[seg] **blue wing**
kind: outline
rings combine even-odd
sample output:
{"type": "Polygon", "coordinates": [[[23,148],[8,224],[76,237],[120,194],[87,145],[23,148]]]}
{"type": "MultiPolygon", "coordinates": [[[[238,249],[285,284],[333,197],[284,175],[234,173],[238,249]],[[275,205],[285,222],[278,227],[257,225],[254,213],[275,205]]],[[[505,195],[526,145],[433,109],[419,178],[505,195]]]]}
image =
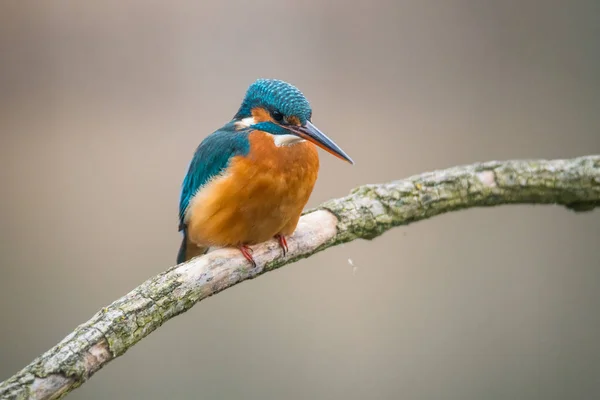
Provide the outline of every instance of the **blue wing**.
{"type": "Polygon", "coordinates": [[[192,198],[203,185],[213,177],[217,175],[227,168],[231,158],[237,155],[244,155],[248,154],[250,147],[247,131],[236,131],[232,122],[205,138],[197,148],[189,165],[188,170],[183,182],[180,195],[179,214],[180,223],[179,228],[180,231],[185,229],[184,219],[186,211],[192,198]]]}

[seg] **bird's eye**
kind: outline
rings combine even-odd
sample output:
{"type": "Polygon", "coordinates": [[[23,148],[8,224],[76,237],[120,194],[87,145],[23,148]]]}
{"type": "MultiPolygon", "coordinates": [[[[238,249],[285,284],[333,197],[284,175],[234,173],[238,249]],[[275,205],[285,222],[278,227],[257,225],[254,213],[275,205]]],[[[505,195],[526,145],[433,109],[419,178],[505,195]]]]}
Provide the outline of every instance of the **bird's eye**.
{"type": "Polygon", "coordinates": [[[284,117],[283,114],[278,111],[273,111],[271,114],[272,117],[275,121],[280,122],[282,121],[284,117]]]}

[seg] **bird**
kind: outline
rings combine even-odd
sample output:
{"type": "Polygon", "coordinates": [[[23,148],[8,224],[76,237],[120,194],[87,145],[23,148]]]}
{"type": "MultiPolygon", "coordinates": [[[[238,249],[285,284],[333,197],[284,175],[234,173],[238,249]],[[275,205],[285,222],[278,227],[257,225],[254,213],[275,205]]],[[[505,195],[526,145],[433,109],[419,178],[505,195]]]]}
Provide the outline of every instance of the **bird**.
{"type": "Polygon", "coordinates": [[[194,152],[181,186],[179,206],[179,229],[183,237],[177,256],[179,264],[206,253],[210,248],[237,247],[252,266],[257,267],[250,246],[276,238],[285,255],[288,250],[287,239],[295,230],[302,212],[312,192],[317,179],[319,167],[318,147],[351,164],[355,163],[339,146],[312,123],[312,108],[303,93],[293,85],[279,79],[258,79],[249,86],[238,110],[229,122],[202,140],[194,152]]]}

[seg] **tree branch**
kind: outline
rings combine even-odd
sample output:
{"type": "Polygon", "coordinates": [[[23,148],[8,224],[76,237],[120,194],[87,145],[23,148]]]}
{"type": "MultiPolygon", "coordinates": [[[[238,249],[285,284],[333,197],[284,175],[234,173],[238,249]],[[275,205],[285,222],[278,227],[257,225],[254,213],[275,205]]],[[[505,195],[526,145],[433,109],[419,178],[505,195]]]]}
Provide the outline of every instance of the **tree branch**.
{"type": "Polygon", "coordinates": [[[429,218],[439,214],[467,208],[508,204],[559,204],[575,211],[588,211],[600,205],[600,156],[588,156],[569,160],[488,162],[436,171],[389,183],[366,185],[353,190],[348,196],[326,202],[317,208],[306,212],[293,236],[288,239],[289,253],[283,258],[277,243],[273,240],[253,247],[257,267],[253,269],[237,250],[221,249],[172,268],[150,279],[97,313],[87,322],[79,326],[58,344],[8,380],[0,383],[0,399],[55,399],[60,398],[79,386],[110,361],[122,355],[135,344],[171,318],[189,309],[199,301],[241,282],[311,255],[332,246],[358,239],[373,239],[393,227],[429,218]]]}

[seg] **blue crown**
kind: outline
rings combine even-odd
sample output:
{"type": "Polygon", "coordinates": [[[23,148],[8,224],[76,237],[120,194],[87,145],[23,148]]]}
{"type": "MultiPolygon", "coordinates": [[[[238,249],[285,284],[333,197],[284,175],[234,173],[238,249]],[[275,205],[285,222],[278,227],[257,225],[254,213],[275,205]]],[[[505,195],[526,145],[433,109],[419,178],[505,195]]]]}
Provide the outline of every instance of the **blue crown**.
{"type": "Polygon", "coordinates": [[[312,110],[308,101],[302,93],[294,86],[284,81],[272,79],[257,79],[248,89],[240,108],[234,118],[239,119],[249,117],[253,108],[258,107],[264,108],[271,112],[279,112],[285,116],[294,116],[298,118],[303,126],[312,116],[312,110]]]}

